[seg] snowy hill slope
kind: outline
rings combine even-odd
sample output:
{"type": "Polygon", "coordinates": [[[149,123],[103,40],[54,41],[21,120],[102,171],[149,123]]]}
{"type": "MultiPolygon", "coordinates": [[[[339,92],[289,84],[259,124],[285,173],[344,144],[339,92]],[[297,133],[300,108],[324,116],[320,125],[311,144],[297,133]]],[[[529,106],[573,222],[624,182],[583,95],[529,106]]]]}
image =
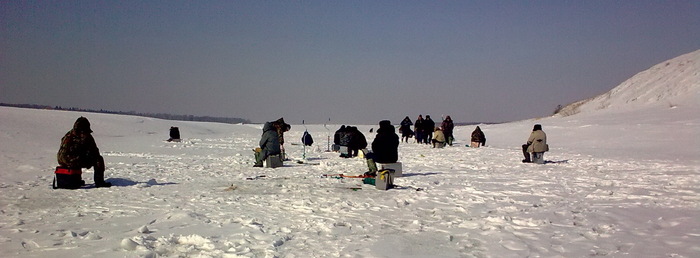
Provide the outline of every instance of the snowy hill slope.
{"type": "Polygon", "coordinates": [[[700,49],[660,63],[630,78],[608,92],[592,98],[571,103],[560,110],[559,114],[565,116],[602,110],[613,111],[642,109],[650,107],[670,107],[685,106],[698,108],[700,100],[700,49]]]}

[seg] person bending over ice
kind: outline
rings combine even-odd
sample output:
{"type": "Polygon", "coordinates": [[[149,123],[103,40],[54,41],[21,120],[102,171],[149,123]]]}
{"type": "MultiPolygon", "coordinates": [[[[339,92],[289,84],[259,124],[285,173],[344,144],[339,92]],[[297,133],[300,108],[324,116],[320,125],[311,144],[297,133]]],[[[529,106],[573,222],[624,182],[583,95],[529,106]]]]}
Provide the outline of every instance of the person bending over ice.
{"type": "Polygon", "coordinates": [[[90,123],[87,118],[80,116],[75,122],[73,128],[64,135],[61,141],[61,145],[57,155],[58,162],[61,167],[70,169],[89,168],[94,167],[94,182],[96,187],[111,187],[112,184],[104,181],[104,175],[105,167],[104,158],[99,154],[99,150],[94,139],[91,134],[93,132],[90,127],[90,123]]]}
{"type": "Polygon", "coordinates": [[[266,122],[263,127],[262,131],[263,131],[259,144],[259,148],[255,149],[255,159],[256,161],[254,167],[263,167],[263,162],[268,156],[273,155],[277,155],[281,154],[280,142],[280,138],[278,134],[278,129],[274,126],[273,122],[266,122]]]}

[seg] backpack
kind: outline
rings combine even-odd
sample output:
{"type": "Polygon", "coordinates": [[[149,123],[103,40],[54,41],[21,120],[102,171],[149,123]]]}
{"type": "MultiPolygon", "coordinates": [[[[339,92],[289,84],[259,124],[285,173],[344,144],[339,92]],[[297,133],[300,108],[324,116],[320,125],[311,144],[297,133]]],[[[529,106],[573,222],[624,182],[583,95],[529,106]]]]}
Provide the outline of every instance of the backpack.
{"type": "Polygon", "coordinates": [[[307,132],[309,131],[305,131],[302,137],[302,143],[306,146],[311,146],[313,144],[313,140],[312,136],[307,132]]]}

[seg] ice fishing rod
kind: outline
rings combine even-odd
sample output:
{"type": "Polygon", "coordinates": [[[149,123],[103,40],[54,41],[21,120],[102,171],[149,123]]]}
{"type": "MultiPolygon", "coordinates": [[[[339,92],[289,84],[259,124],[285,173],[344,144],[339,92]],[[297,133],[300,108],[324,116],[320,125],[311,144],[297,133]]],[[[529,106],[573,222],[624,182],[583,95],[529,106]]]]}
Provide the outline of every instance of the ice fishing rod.
{"type": "MultiPolygon", "coordinates": [[[[327,148],[326,152],[330,152],[330,129],[328,128],[326,123],[324,123],[324,127],[327,131],[327,148]]],[[[330,123],[330,118],[328,118],[328,122],[330,123]]]]}
{"type": "MultiPolygon", "coordinates": [[[[306,142],[304,140],[304,136],[302,136],[303,153],[302,160],[306,160],[306,151],[305,153],[306,142]]],[[[308,134],[308,130],[306,126],[305,127],[305,122],[306,121],[302,120],[302,125],[304,126],[306,134],[307,132],[308,134]]]]}

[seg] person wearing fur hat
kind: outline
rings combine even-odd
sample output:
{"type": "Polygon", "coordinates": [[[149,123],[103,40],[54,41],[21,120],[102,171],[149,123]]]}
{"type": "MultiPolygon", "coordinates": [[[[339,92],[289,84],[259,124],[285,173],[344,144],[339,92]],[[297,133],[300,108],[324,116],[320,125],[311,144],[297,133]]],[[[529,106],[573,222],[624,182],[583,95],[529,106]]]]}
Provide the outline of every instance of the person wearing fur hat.
{"type": "Polygon", "coordinates": [[[91,134],[93,132],[90,127],[90,123],[87,118],[80,116],[75,122],[73,128],[65,134],[61,141],[61,145],[57,155],[58,162],[61,167],[73,169],[94,167],[94,182],[96,187],[111,187],[112,184],[104,181],[104,175],[105,167],[104,158],[99,154],[99,150],[94,139],[91,134]]]}
{"type": "Polygon", "coordinates": [[[529,138],[528,137],[527,143],[522,145],[523,153],[525,159],[521,162],[528,163],[533,162],[544,163],[544,159],[543,161],[542,158],[543,153],[548,151],[549,149],[547,142],[547,138],[540,124],[535,124],[529,138]],[[532,152],[533,159],[531,160],[531,154],[532,152]]]}

